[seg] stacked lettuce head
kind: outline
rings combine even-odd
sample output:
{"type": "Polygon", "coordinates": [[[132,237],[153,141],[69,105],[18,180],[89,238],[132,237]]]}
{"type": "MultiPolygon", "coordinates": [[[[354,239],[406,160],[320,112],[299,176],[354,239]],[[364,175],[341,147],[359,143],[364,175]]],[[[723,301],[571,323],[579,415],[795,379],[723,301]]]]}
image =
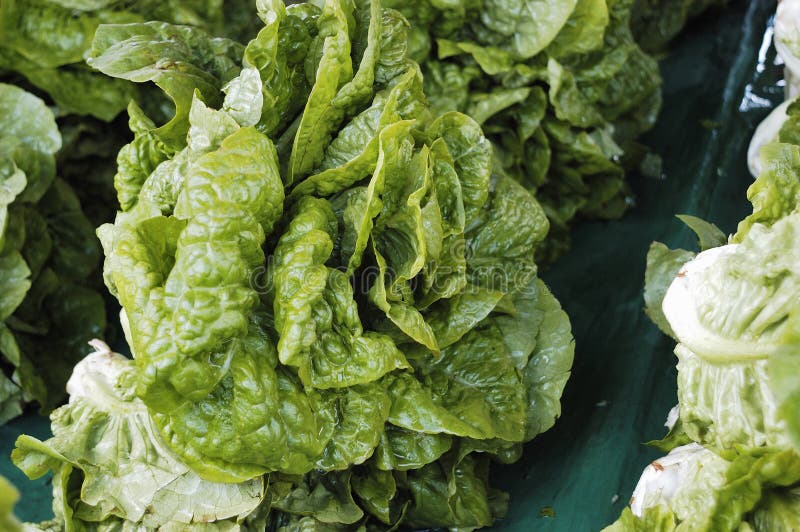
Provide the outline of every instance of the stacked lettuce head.
{"type": "Polygon", "coordinates": [[[76,368],[69,386],[70,403],[52,414],[54,438],[44,442],[22,436],[13,459],[32,478],[54,470],[55,514],[67,529],[215,527],[226,530],[339,530],[447,527],[471,529],[490,525],[504,513],[507,496],[488,485],[489,464],[518,460],[524,443],[551,426],[560,413],[559,399],[570,370],[574,348],[568,319],[538,275],[533,256],[548,231],[547,215],[527,189],[493,165],[492,146],[476,121],[458,112],[438,113],[425,99],[419,66],[407,58],[407,20],[378,2],[330,0],[286,6],[279,0],[256,2],[263,29],[245,46],[191,27],[159,22],[101,25],[95,34],[89,65],[107,75],[136,82],[154,82],[173,101],[173,117],[161,125],[135,102],[128,109],[134,140],[120,151],[115,182],[122,211],[98,232],[105,252],[104,281],[122,305],[122,322],[134,360],[113,355],[102,345],[76,368]]]}
{"type": "Polygon", "coordinates": [[[652,52],[661,52],[673,38],[678,35],[690,19],[700,14],[711,6],[727,4],[727,0],[634,0],[631,16],[631,29],[636,40],[645,51],[652,52]]]}
{"type": "Polygon", "coordinates": [[[556,2],[536,0],[472,0],[465,2],[443,2],[432,0],[392,1],[388,3],[403,12],[411,22],[410,56],[420,62],[425,78],[425,89],[434,109],[440,112],[454,110],[467,113],[480,123],[495,148],[495,170],[517,181],[537,196],[551,223],[551,235],[537,253],[542,259],[551,260],[569,246],[569,225],[576,217],[613,218],[620,217],[631,201],[630,191],[624,179],[625,170],[639,166],[645,152],[635,141],[638,135],[653,125],[661,102],[658,63],[639,48],[630,30],[632,0],[568,0],[556,2]]]}
{"type": "Polygon", "coordinates": [[[84,63],[99,24],[141,22],[154,17],[209,28],[238,37],[255,32],[249,0],[226,2],[227,14],[221,2],[183,0],[122,2],[118,0],[3,0],[0,4],[0,285],[0,424],[19,414],[25,402],[36,401],[45,413],[59,404],[65,396],[64,386],[75,363],[84,356],[86,342],[95,336],[114,335],[115,326],[106,324],[107,308],[116,306],[102,299],[101,249],[93,228],[114,218],[117,204],[112,183],[116,168],[116,153],[131,139],[123,123],[116,119],[134,96],[146,102],[154,115],[161,116],[164,107],[154,88],[143,94],[134,83],[102,75],[84,63]]]}
{"type": "Polygon", "coordinates": [[[789,116],[775,140],[761,148],[760,174],[747,193],[754,212],[739,223],[737,232],[728,238],[712,225],[690,217],[685,219],[698,234],[702,252],[696,255],[686,250],[671,250],[655,242],[649,252],[645,296],[649,314],[662,329],[677,340],[679,404],[670,417],[671,433],[658,445],[671,453],[646,470],[634,494],[632,504],[611,530],[753,530],[757,531],[794,530],[800,527],[800,275],[800,152],[797,105],[788,107],[789,116]]]}
{"type": "Polygon", "coordinates": [[[258,18],[252,15],[253,0],[136,0],[3,0],[0,4],[0,81],[19,86],[40,96],[54,112],[64,145],[57,155],[58,174],[76,190],[84,211],[94,226],[113,220],[117,205],[112,184],[116,166],[116,154],[131,138],[123,114],[129,102],[134,98],[143,104],[152,118],[161,121],[172,113],[170,106],[157,89],[106,76],[86,64],[95,32],[100,24],[144,22],[148,20],[159,20],[201,28],[245,42],[258,32],[258,18]]]}
{"type": "Polygon", "coordinates": [[[135,1],[107,0],[3,0],[0,4],[0,71],[12,72],[49,96],[62,112],[90,116],[108,121],[117,116],[137,93],[136,87],[119,79],[110,78],[92,70],[84,61],[91,45],[94,33],[100,24],[142,22],[155,19],[201,27],[233,37],[240,37],[254,31],[251,2],[247,0],[224,0],[213,0],[201,2],[196,0],[139,0],[135,1]]]}
{"type": "Polygon", "coordinates": [[[61,148],[62,142],[53,114],[39,98],[14,85],[0,83],[0,371],[0,424],[18,415],[25,401],[36,400],[44,410],[51,410],[64,396],[64,386],[73,365],[82,358],[87,340],[103,333],[106,319],[103,299],[89,280],[100,264],[101,250],[92,226],[80,208],[79,202],[71,187],[57,175],[55,153],[61,148]]]}

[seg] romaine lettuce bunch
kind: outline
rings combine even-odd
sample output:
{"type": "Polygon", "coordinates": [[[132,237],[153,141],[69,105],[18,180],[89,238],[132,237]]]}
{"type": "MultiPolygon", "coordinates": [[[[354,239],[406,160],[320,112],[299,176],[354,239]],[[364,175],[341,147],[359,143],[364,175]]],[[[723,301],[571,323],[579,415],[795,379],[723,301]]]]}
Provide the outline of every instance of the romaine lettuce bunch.
{"type": "Polygon", "coordinates": [[[800,488],[797,483],[800,476],[800,462],[796,453],[791,450],[750,449],[746,452],[714,452],[694,442],[674,449],[666,456],[657,460],[646,468],[631,498],[631,507],[624,510],[619,520],[605,529],[605,532],[659,532],[693,530],[772,532],[782,530],[795,530],[800,524],[800,488]]]}
{"type": "Polygon", "coordinates": [[[142,102],[153,117],[160,120],[173,112],[158,90],[139,87],[127,81],[106,76],[85,64],[96,28],[103,23],[132,23],[155,19],[207,29],[245,42],[257,32],[257,17],[252,16],[252,0],[138,0],[134,2],[118,0],[3,0],[0,4],[0,81],[18,85],[41,96],[54,111],[63,140],[63,147],[57,155],[58,174],[76,190],[85,212],[95,226],[112,220],[117,207],[112,186],[117,151],[131,139],[121,117],[132,98],[142,102]]]}
{"type": "Polygon", "coordinates": [[[690,19],[697,16],[712,6],[725,4],[728,0],[634,0],[631,15],[631,28],[635,39],[644,50],[650,52],[658,52],[664,49],[672,39],[678,35],[690,19]]]}
{"type": "Polygon", "coordinates": [[[792,143],[800,143],[800,106],[797,102],[797,98],[800,93],[800,3],[796,0],[786,0],[778,4],[774,20],[774,45],[779,58],[784,62],[785,94],[785,101],[774,109],[759,125],[752,138],[748,150],[748,168],[755,179],[762,172],[761,149],[765,144],[778,141],[792,143]]]}
{"type": "Polygon", "coordinates": [[[550,261],[569,246],[569,224],[577,217],[618,218],[631,202],[630,191],[624,179],[625,170],[638,166],[645,151],[634,142],[639,134],[653,125],[661,103],[658,63],[639,48],[630,31],[631,0],[570,0],[555,2],[535,0],[472,0],[467,2],[409,1],[389,1],[411,21],[410,56],[420,62],[424,74],[426,93],[437,112],[456,110],[467,113],[480,124],[495,147],[496,169],[525,186],[543,205],[551,224],[551,233],[538,255],[550,261]]]}
{"type": "Polygon", "coordinates": [[[70,527],[112,526],[179,527],[205,520],[234,520],[218,526],[260,529],[265,523],[287,530],[488,526],[503,513],[507,497],[488,485],[489,462],[518,460],[524,443],[551,426],[560,412],[559,399],[572,363],[573,345],[568,319],[538,275],[533,255],[549,229],[543,209],[522,185],[492,168],[492,149],[476,121],[458,112],[437,113],[428,106],[418,65],[406,58],[408,24],[401,14],[370,0],[285,5],[279,0],[256,2],[264,27],[246,47],[194,28],[159,22],[99,26],[88,63],[105,74],[137,82],[154,81],[174,103],[174,117],[160,126],[137,104],[128,106],[134,140],[119,153],[116,182],[122,213],[98,231],[105,251],[104,279],[123,307],[122,321],[134,359],[129,363],[102,350],[76,368],[71,403],[53,413],[53,440],[20,439],[14,460],[32,477],[53,469],[56,515],[70,527]]]}
{"type": "Polygon", "coordinates": [[[97,273],[101,253],[100,246],[72,188],[57,176],[55,154],[63,144],[53,114],[39,98],[14,85],[0,83],[0,355],[4,372],[0,372],[0,423],[20,414],[22,401],[37,400],[44,411],[52,409],[64,396],[63,388],[73,365],[82,358],[86,340],[103,333],[106,321],[104,302],[89,280],[92,273],[97,273]]]}
{"type": "Polygon", "coordinates": [[[0,71],[14,72],[24,77],[27,82],[48,94],[62,112],[89,115],[108,122],[118,115],[136,94],[136,87],[119,79],[106,77],[89,68],[84,61],[91,44],[95,30],[100,24],[141,22],[154,19],[200,27],[236,38],[248,38],[253,29],[251,1],[245,0],[221,0],[199,1],[193,0],[138,0],[134,2],[119,0],[3,0],[0,4],[0,71]]]}
{"type": "Polygon", "coordinates": [[[77,364],[68,383],[70,402],[52,413],[53,438],[43,443],[27,436],[20,437],[13,455],[15,461],[29,475],[41,475],[53,469],[54,503],[55,519],[38,525],[25,524],[26,529],[84,530],[96,527],[102,530],[152,530],[167,526],[166,530],[181,530],[191,522],[199,530],[206,523],[210,530],[237,530],[237,517],[250,516],[243,528],[255,530],[257,525],[263,522],[268,512],[256,511],[265,500],[266,478],[259,477],[244,483],[223,483],[203,480],[178,457],[158,434],[158,429],[145,406],[135,395],[136,368],[132,361],[111,351],[101,341],[92,341],[95,351],[77,364]]]}
{"type": "Polygon", "coordinates": [[[671,416],[671,433],[658,445],[672,452],[645,472],[634,495],[631,507],[610,530],[792,530],[800,526],[798,499],[800,492],[800,321],[800,146],[797,142],[798,122],[789,117],[776,141],[761,148],[762,172],[747,192],[754,212],[739,223],[737,233],[728,238],[712,225],[690,217],[686,219],[700,237],[701,253],[669,249],[655,242],[649,251],[645,298],[650,316],[666,332],[677,340],[679,404],[671,416]]]}
{"type": "Polygon", "coordinates": [[[74,364],[83,356],[85,343],[94,336],[113,333],[113,326],[106,328],[105,311],[98,295],[103,285],[99,269],[100,246],[92,228],[113,219],[116,208],[113,185],[117,152],[130,138],[123,123],[114,120],[134,96],[144,100],[155,114],[161,115],[164,101],[154,90],[142,95],[134,84],[94,71],[84,63],[96,28],[102,22],[134,22],[156,17],[207,27],[243,38],[254,30],[251,10],[233,9],[225,16],[222,2],[195,2],[187,0],[121,2],[117,0],[3,0],[0,4],[0,80],[3,114],[0,118],[1,157],[6,171],[2,181],[5,192],[2,201],[3,221],[0,225],[0,242],[7,236],[0,273],[5,280],[0,324],[0,349],[3,374],[0,378],[0,424],[17,415],[23,402],[34,400],[47,412],[64,399],[64,385],[74,364]],[[41,95],[43,101],[22,89],[41,95]]]}

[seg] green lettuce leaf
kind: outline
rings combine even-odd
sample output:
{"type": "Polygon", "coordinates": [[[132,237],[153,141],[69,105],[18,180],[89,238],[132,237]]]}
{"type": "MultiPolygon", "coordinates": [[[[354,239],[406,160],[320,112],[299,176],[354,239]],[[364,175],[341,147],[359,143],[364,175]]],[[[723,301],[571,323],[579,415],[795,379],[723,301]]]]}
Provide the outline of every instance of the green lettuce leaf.
{"type": "Polygon", "coordinates": [[[671,250],[661,242],[652,242],[648,251],[644,293],[645,311],[649,318],[666,334],[675,338],[675,336],[662,310],[663,299],[669,287],[684,264],[693,259],[696,253],[681,249],[671,250]]]}
{"type": "Polygon", "coordinates": [[[674,449],[669,455],[651,464],[644,472],[633,495],[630,510],[626,509],[619,521],[604,530],[613,531],[660,530],[716,530],[725,531],[748,530],[772,530],[766,524],[791,525],[795,520],[787,515],[792,503],[791,497],[786,497],[786,489],[800,481],[800,462],[794,451],[779,451],[768,449],[746,453],[734,453],[721,456],[695,443],[674,449]]]}
{"type": "Polygon", "coordinates": [[[747,195],[748,199],[753,205],[753,212],[739,223],[736,234],[732,238],[732,242],[741,242],[747,235],[755,224],[771,225],[786,216],[797,211],[797,207],[800,203],[800,146],[792,144],[772,143],[763,147],[761,151],[761,158],[763,170],[754,183],[748,188],[747,195]]]}
{"type": "Polygon", "coordinates": [[[512,300],[516,310],[515,315],[494,318],[519,368],[524,363],[523,381],[526,388],[528,401],[525,440],[529,440],[551,428],[561,413],[560,398],[569,377],[574,355],[574,347],[569,319],[556,299],[541,280],[537,279],[512,300]],[[529,332],[529,326],[538,322],[537,335],[533,339],[529,332]]]}
{"type": "Polygon", "coordinates": [[[394,369],[409,367],[404,357],[389,337],[372,332],[364,332],[349,280],[339,271],[324,267],[333,249],[332,237],[338,227],[334,213],[326,200],[306,197],[297,206],[297,213],[276,247],[274,277],[275,295],[274,308],[276,328],[280,337],[278,348],[279,359],[283,364],[298,367],[298,374],[305,386],[322,389],[346,387],[373,382],[394,369]]]}
{"type": "Polygon", "coordinates": [[[676,37],[685,26],[691,18],[698,15],[713,5],[727,3],[726,0],[636,0],[633,4],[631,18],[631,28],[638,43],[647,51],[656,52],[661,50],[668,45],[670,41],[676,37]]]}
{"type": "MultiPolygon", "coordinates": [[[[322,160],[324,147],[329,141],[332,132],[338,125],[343,116],[350,97],[358,97],[362,80],[354,78],[352,61],[350,56],[351,44],[348,35],[348,17],[352,16],[352,4],[345,4],[335,1],[325,2],[319,21],[319,33],[311,47],[320,49],[314,77],[314,83],[297,129],[292,147],[288,183],[305,176],[322,160]]],[[[364,73],[370,69],[369,65],[365,65],[364,73]]],[[[372,18],[374,24],[380,23],[372,18]]]]}
{"type": "MultiPolygon", "coordinates": [[[[23,412],[22,408],[24,401],[22,392],[18,385],[0,373],[0,425],[18,416],[23,412]]],[[[10,334],[6,331],[0,334],[10,334]]]]}
{"type": "Polygon", "coordinates": [[[796,487],[795,489],[774,490],[766,494],[755,508],[751,519],[754,530],[790,530],[800,525],[800,496],[796,487]]]}
{"type": "Polygon", "coordinates": [[[559,2],[553,2],[538,0],[490,0],[483,2],[483,14],[473,27],[473,31],[488,43],[495,44],[504,43],[500,45],[518,58],[524,59],[534,56],[554,40],[566,23],[578,3],[574,0],[559,2]]]}
{"type": "Polygon", "coordinates": [[[412,501],[407,515],[408,525],[418,528],[452,526],[471,528],[490,526],[495,519],[504,515],[493,508],[490,499],[492,492],[488,484],[488,458],[471,455],[458,459],[457,455],[451,454],[442,460],[408,472],[401,486],[409,492],[412,501]]]}
{"type": "Polygon", "coordinates": [[[392,504],[392,500],[395,496],[397,491],[397,484],[391,472],[368,468],[356,473],[352,478],[352,487],[354,492],[363,506],[365,511],[379,519],[384,525],[391,525],[394,521],[393,516],[395,509],[392,504]]]}
{"type": "Polygon", "coordinates": [[[129,122],[129,128],[134,134],[134,140],[120,149],[116,159],[117,165],[117,172],[114,178],[114,185],[121,210],[128,210],[134,205],[142,186],[145,181],[158,165],[166,160],[172,151],[163,143],[155,132],[156,126],[144,113],[142,109],[132,101],[128,106],[129,122]]]}
{"type": "Polygon", "coordinates": [[[702,251],[727,244],[728,237],[715,225],[700,218],[689,215],[677,215],[676,217],[686,224],[688,227],[694,231],[698,238],[698,245],[702,251]]]}
{"type": "Polygon", "coordinates": [[[451,436],[445,433],[427,434],[404,429],[387,423],[381,437],[380,443],[375,451],[375,464],[378,469],[384,471],[403,471],[413,469],[417,469],[438,459],[451,448],[453,440],[451,436]]]}
{"type": "Polygon", "coordinates": [[[146,407],[134,394],[135,367],[132,361],[113,353],[102,343],[94,343],[96,351],[77,364],[69,383],[70,403],[53,412],[53,437],[44,442],[25,436],[19,437],[12,459],[31,478],[39,477],[51,470],[61,476],[62,482],[53,482],[55,498],[64,504],[63,509],[55,505],[56,517],[65,520],[66,530],[104,525],[111,516],[123,521],[126,525],[151,528],[184,526],[246,516],[255,510],[265,497],[265,483],[261,477],[235,485],[201,480],[169,447],[161,437],[146,407]]]}
{"type": "Polygon", "coordinates": [[[785,243],[793,242],[800,227],[800,216],[792,215],[784,218],[771,227],[755,225],[741,243],[711,249],[702,253],[693,261],[685,265],[665,296],[663,306],[664,312],[680,342],[706,360],[721,362],[752,361],[765,358],[783,343],[789,316],[793,314],[792,294],[796,293],[798,278],[795,272],[793,248],[785,243]]]}
{"type": "Polygon", "coordinates": [[[363,511],[354,501],[350,483],[351,471],[338,474],[316,475],[310,475],[290,491],[273,502],[273,507],[279,510],[296,516],[311,517],[323,523],[354,524],[363,517],[363,511]]]}
{"type": "Polygon", "coordinates": [[[212,38],[201,30],[185,26],[178,26],[162,22],[148,22],[139,24],[106,24],[99,26],[94,34],[88,64],[106,75],[139,83],[151,81],[163,90],[174,104],[175,114],[168,123],[158,129],[158,134],[162,141],[175,148],[182,147],[188,126],[188,115],[194,91],[198,90],[210,105],[221,103],[221,88],[239,73],[242,50],[241,44],[222,38],[212,38]]]}
{"type": "Polygon", "coordinates": [[[4,421],[20,411],[21,395],[27,400],[36,400],[46,413],[64,398],[64,385],[73,364],[81,359],[84,343],[103,332],[106,324],[105,305],[100,295],[90,285],[100,259],[99,243],[74,191],[63,179],[56,179],[55,153],[61,148],[62,140],[53,115],[42,100],[16,86],[0,84],[0,241],[0,283],[3,289],[0,298],[0,320],[2,324],[0,351],[3,357],[4,421]]]}

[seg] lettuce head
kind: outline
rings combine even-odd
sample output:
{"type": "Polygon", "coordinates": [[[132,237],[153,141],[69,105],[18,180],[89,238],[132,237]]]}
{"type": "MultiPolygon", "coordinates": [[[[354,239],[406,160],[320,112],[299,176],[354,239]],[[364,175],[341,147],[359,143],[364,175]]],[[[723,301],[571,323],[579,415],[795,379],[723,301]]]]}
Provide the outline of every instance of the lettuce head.
{"type": "Polygon", "coordinates": [[[54,470],[57,513],[68,527],[170,527],[169,518],[190,525],[207,511],[220,522],[246,530],[263,526],[262,518],[285,530],[489,526],[504,513],[507,497],[489,485],[490,461],[517,461],[524,443],[551,427],[560,413],[560,397],[572,364],[573,344],[568,317],[538,275],[534,255],[550,229],[546,212],[525,187],[494,165],[493,147],[478,122],[456,110],[442,112],[428,104],[420,67],[407,57],[408,24],[401,14],[372,0],[285,4],[279,0],[261,0],[255,4],[263,27],[245,46],[194,27],[154,21],[98,26],[87,63],[111,77],[157,86],[174,105],[163,121],[136,102],[128,107],[133,140],[119,152],[115,184],[121,209],[114,221],[97,230],[105,253],[104,280],[122,307],[121,321],[134,359],[127,362],[103,350],[80,364],[70,382],[71,402],[53,414],[54,438],[45,442],[20,438],[14,460],[32,477],[54,470]],[[126,490],[140,475],[148,480],[137,494],[126,490]]]}
{"type": "Polygon", "coordinates": [[[0,286],[0,377],[0,423],[18,415],[24,402],[35,399],[46,413],[64,398],[64,386],[73,364],[82,358],[85,342],[103,333],[106,323],[105,304],[91,282],[91,276],[97,272],[101,256],[100,246],[72,188],[57,176],[55,155],[61,147],[62,139],[52,113],[41,99],[17,86],[0,83],[0,286]]]}

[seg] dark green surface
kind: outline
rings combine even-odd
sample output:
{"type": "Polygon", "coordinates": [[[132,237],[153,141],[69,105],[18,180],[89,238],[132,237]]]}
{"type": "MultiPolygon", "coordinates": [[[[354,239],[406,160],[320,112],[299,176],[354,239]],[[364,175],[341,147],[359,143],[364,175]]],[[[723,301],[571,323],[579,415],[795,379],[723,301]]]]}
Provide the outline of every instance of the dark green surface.
{"type": "Polygon", "coordinates": [[[50,437],[49,419],[36,415],[32,413],[21,417],[4,426],[0,426],[0,475],[4,476],[16,486],[21,494],[21,499],[17,505],[15,511],[16,515],[23,521],[39,521],[52,518],[52,494],[51,475],[32,481],[28,480],[26,476],[10,462],[10,455],[17,437],[21,434],[28,434],[41,439],[50,437]]]}
{"type": "MultiPolygon", "coordinates": [[[[540,530],[597,530],[615,519],[625,504],[643,467],[659,454],[640,443],[663,436],[666,413],[676,402],[673,342],[659,333],[643,314],[641,295],[646,250],[652,240],[661,240],[671,246],[694,246],[690,232],[673,215],[687,212],[708,219],[730,233],[749,208],[744,192],[752,179],[746,171],[745,151],[752,131],[767,112],[768,100],[779,101],[783,92],[774,86],[781,73],[772,63],[774,51],[768,51],[763,69],[757,68],[759,53],[774,1],[734,2],[727,10],[714,12],[694,23],[677,41],[662,65],[664,80],[664,111],[656,128],[645,139],[664,159],[664,179],[635,179],[637,204],[622,222],[586,223],[576,230],[573,251],[543,275],[572,318],[577,347],[574,371],[565,393],[563,415],[554,429],[528,445],[522,462],[496,471],[496,482],[512,492],[510,515],[495,529],[519,531],[540,530]],[[552,507],[555,517],[539,517],[543,508],[552,507]]],[[[16,512],[23,520],[40,520],[52,516],[48,481],[29,482],[4,457],[0,462],[0,472],[17,485],[24,497],[16,512]]],[[[30,415],[0,428],[1,455],[7,457],[18,433],[46,437],[48,420],[30,415]]]]}
{"type": "Polygon", "coordinates": [[[752,180],[747,171],[745,153],[753,129],[769,110],[752,98],[744,105],[746,91],[775,102],[782,98],[782,91],[774,86],[781,71],[772,64],[773,50],[762,73],[757,73],[758,55],[774,2],[735,2],[724,12],[714,12],[693,24],[677,39],[669,56],[662,63],[664,106],[658,125],[645,139],[665,159],[663,180],[640,178],[634,181],[638,204],[621,222],[587,223],[577,229],[572,252],[543,275],[572,319],[577,345],[573,374],[564,394],[562,417],[555,428],[527,446],[522,462],[496,472],[496,479],[512,494],[510,514],[496,529],[518,531],[541,530],[566,531],[598,530],[616,519],[627,502],[643,468],[660,454],[640,443],[664,436],[663,423],[670,408],[677,403],[674,342],[661,334],[642,312],[642,290],[646,252],[651,240],[661,240],[671,247],[696,247],[693,235],[673,215],[686,212],[713,221],[726,232],[734,232],[737,223],[750,209],[744,192],[752,180]],[[540,517],[541,508],[551,507],[555,517],[540,517]]]}

